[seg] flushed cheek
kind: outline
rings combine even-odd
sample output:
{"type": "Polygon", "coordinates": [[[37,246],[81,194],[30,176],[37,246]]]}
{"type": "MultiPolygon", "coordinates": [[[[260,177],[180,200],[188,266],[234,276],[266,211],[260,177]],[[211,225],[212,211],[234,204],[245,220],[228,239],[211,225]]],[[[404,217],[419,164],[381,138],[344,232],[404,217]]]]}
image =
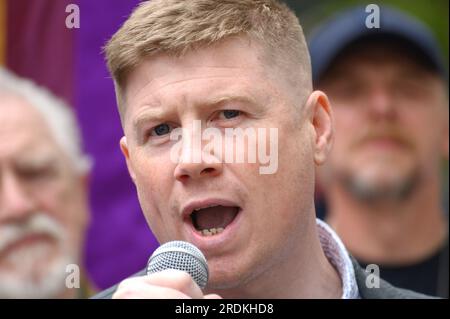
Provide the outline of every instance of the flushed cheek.
{"type": "Polygon", "coordinates": [[[280,148],[280,163],[279,174],[274,182],[276,187],[280,191],[278,201],[285,206],[285,214],[294,214],[294,216],[302,211],[310,210],[314,191],[314,173],[315,167],[313,149],[306,131],[302,131],[298,136],[298,140],[292,142],[292,137],[286,137],[282,142],[280,148]]]}
{"type": "Polygon", "coordinates": [[[79,249],[84,237],[84,232],[87,225],[88,211],[87,204],[81,193],[82,191],[72,184],[73,188],[67,187],[61,188],[52,206],[48,211],[52,214],[56,221],[63,227],[65,232],[68,237],[68,243],[74,251],[79,249]]]}
{"type": "Polygon", "coordinates": [[[291,156],[300,156],[289,153],[284,155],[280,153],[280,165],[276,174],[266,175],[260,175],[256,169],[251,172],[247,171],[243,172],[243,179],[246,186],[250,191],[251,197],[249,201],[249,206],[251,206],[251,216],[252,221],[250,226],[253,230],[250,234],[263,234],[264,237],[273,237],[272,234],[287,231],[286,225],[292,221],[290,214],[294,213],[296,216],[299,206],[294,205],[298,200],[298,196],[306,191],[303,184],[307,181],[309,177],[305,177],[303,173],[304,169],[299,159],[291,156]]]}
{"type": "Polygon", "coordinates": [[[332,147],[332,152],[331,150],[330,155],[341,154],[344,150],[349,151],[351,147],[355,143],[358,136],[360,136],[364,129],[357,126],[351,125],[346,126],[342,125],[335,124],[334,139],[332,147]]]}
{"type": "Polygon", "coordinates": [[[155,200],[157,198],[161,198],[161,185],[156,182],[152,179],[144,175],[142,176],[137,175],[136,180],[136,184],[139,200],[144,211],[144,212],[155,211],[156,206],[157,204],[155,200]]]}
{"type": "Polygon", "coordinates": [[[68,209],[73,206],[75,201],[74,196],[68,187],[59,186],[52,189],[47,188],[46,192],[42,192],[42,196],[39,197],[39,204],[37,209],[43,211],[47,213],[52,217],[65,224],[68,224],[73,217],[72,215],[67,213],[68,209]]]}
{"type": "Polygon", "coordinates": [[[139,201],[145,218],[154,235],[156,236],[158,240],[161,240],[164,233],[163,231],[164,227],[162,226],[164,222],[160,213],[161,209],[158,209],[158,203],[156,203],[154,199],[156,196],[148,189],[152,186],[141,185],[143,184],[137,186],[137,192],[139,201]]]}
{"type": "Polygon", "coordinates": [[[153,164],[148,164],[150,165],[141,166],[142,169],[136,172],[136,184],[139,201],[147,221],[153,232],[160,241],[169,231],[166,225],[174,224],[171,221],[172,216],[169,214],[163,214],[171,211],[169,205],[170,194],[173,186],[170,180],[170,172],[161,165],[153,164]],[[158,167],[158,170],[151,169],[151,167],[158,167]]]}

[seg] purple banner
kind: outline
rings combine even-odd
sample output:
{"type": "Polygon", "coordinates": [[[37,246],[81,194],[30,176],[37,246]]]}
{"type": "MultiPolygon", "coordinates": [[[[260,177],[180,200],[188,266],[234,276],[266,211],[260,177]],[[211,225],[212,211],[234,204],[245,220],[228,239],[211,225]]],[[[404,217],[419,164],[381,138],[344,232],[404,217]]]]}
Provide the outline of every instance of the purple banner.
{"type": "Polygon", "coordinates": [[[105,43],[127,18],[139,1],[81,0],[79,4],[81,21],[77,39],[77,93],[77,112],[82,127],[86,149],[94,158],[95,164],[91,178],[91,198],[92,218],[87,241],[87,266],[92,278],[99,288],[105,288],[144,268],[148,258],[157,245],[143,216],[137,198],[135,188],[127,172],[125,161],[120,151],[119,140],[123,134],[116,106],[113,83],[106,69],[102,48],[105,43]]]}

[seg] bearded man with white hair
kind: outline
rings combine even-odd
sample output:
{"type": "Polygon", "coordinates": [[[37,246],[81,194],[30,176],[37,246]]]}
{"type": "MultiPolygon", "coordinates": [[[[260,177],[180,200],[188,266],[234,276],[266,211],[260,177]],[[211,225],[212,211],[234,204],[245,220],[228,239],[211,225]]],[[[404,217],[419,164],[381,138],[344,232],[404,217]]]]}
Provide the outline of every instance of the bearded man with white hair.
{"type": "Polygon", "coordinates": [[[0,298],[66,298],[87,297],[87,290],[84,284],[79,285],[76,277],[78,268],[82,262],[82,251],[87,223],[89,219],[87,195],[87,179],[90,165],[88,157],[82,152],[80,135],[75,118],[69,107],[46,90],[5,70],[0,68],[0,298]],[[67,281],[70,274],[76,275],[67,281]]]}

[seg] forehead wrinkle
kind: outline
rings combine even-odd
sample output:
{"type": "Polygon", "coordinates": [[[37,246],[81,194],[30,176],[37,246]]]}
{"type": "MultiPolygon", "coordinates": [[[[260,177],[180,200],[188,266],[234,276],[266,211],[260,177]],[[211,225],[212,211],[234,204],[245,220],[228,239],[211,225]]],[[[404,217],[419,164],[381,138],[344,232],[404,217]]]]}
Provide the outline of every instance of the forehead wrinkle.
{"type": "MultiPolygon", "coordinates": [[[[231,78],[236,78],[236,75],[212,75],[210,76],[196,76],[178,80],[165,83],[154,89],[150,90],[150,89],[146,91],[140,96],[135,95],[135,99],[138,99],[142,101],[138,106],[138,110],[143,107],[148,107],[152,108],[161,106],[161,101],[158,96],[157,92],[162,90],[168,86],[190,81],[193,80],[204,80],[216,78],[224,78],[222,79],[231,78]]],[[[155,83],[156,79],[154,79],[142,87],[138,92],[142,92],[150,86],[150,85],[155,83]]],[[[183,94],[184,99],[186,99],[185,94],[183,94]]],[[[135,121],[132,122],[135,123],[135,121]]]]}
{"type": "MultiPolygon", "coordinates": [[[[193,80],[219,78],[232,78],[237,76],[233,74],[234,75],[217,75],[203,76],[205,75],[199,76],[192,76],[188,78],[168,82],[156,87],[153,91],[157,91],[161,90],[170,85],[177,84],[193,80]]],[[[150,82],[146,84],[134,94],[133,95],[139,98],[138,95],[150,85],[155,82],[159,82],[161,81],[157,79],[159,78],[155,78],[150,81],[150,82]]],[[[144,99],[148,97],[149,95],[154,94],[150,91],[141,97],[144,99]]]]}
{"type": "MultiPolygon", "coordinates": [[[[164,74],[160,76],[152,76],[151,73],[159,73],[163,70],[156,70],[156,72],[150,71],[144,73],[145,78],[147,83],[142,87],[135,92],[136,93],[132,92],[131,96],[137,96],[143,90],[154,82],[158,82],[162,80],[167,77],[167,73],[171,74],[170,69],[174,68],[178,71],[181,69],[186,71],[182,73],[193,73],[191,72],[185,72],[191,69],[195,69],[199,71],[211,69],[214,70],[221,70],[219,69],[227,70],[247,69],[246,70],[252,69],[256,69],[259,67],[254,65],[230,66],[225,66],[221,65],[216,66],[214,65],[208,66],[194,65],[196,64],[186,66],[184,65],[180,67],[172,62],[169,62],[169,65],[164,68],[164,74]]],[[[219,74],[208,76],[201,75],[202,78],[221,77],[232,77],[236,74],[229,75],[219,74]]],[[[149,67],[152,68],[152,62],[148,60],[149,67]]],[[[198,79],[198,77],[192,77],[184,80],[194,79],[198,79]]],[[[158,89],[163,88],[165,85],[155,88],[158,89]]],[[[177,82],[171,82],[166,84],[174,83],[178,83],[177,82]]],[[[141,66],[145,68],[145,65],[141,66]]]]}
{"type": "Polygon", "coordinates": [[[22,112],[10,113],[0,117],[0,155],[9,153],[14,154],[32,154],[37,147],[41,151],[48,151],[49,147],[58,147],[52,134],[48,126],[44,121],[41,115],[31,108],[28,108],[26,113],[22,112]]]}

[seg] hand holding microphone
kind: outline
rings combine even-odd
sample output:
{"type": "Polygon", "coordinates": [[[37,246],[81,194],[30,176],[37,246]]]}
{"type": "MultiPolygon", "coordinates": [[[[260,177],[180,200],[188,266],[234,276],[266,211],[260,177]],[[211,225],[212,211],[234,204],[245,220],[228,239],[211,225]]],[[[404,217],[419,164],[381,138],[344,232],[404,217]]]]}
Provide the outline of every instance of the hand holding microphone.
{"type": "Polygon", "coordinates": [[[128,298],[169,299],[184,299],[188,298],[199,299],[216,299],[221,297],[215,294],[204,295],[201,289],[205,287],[207,283],[209,274],[208,267],[206,259],[200,250],[192,244],[181,241],[174,241],[164,244],[154,251],[148,262],[147,271],[147,276],[136,277],[127,279],[122,282],[113,296],[116,299],[128,298]]]}

